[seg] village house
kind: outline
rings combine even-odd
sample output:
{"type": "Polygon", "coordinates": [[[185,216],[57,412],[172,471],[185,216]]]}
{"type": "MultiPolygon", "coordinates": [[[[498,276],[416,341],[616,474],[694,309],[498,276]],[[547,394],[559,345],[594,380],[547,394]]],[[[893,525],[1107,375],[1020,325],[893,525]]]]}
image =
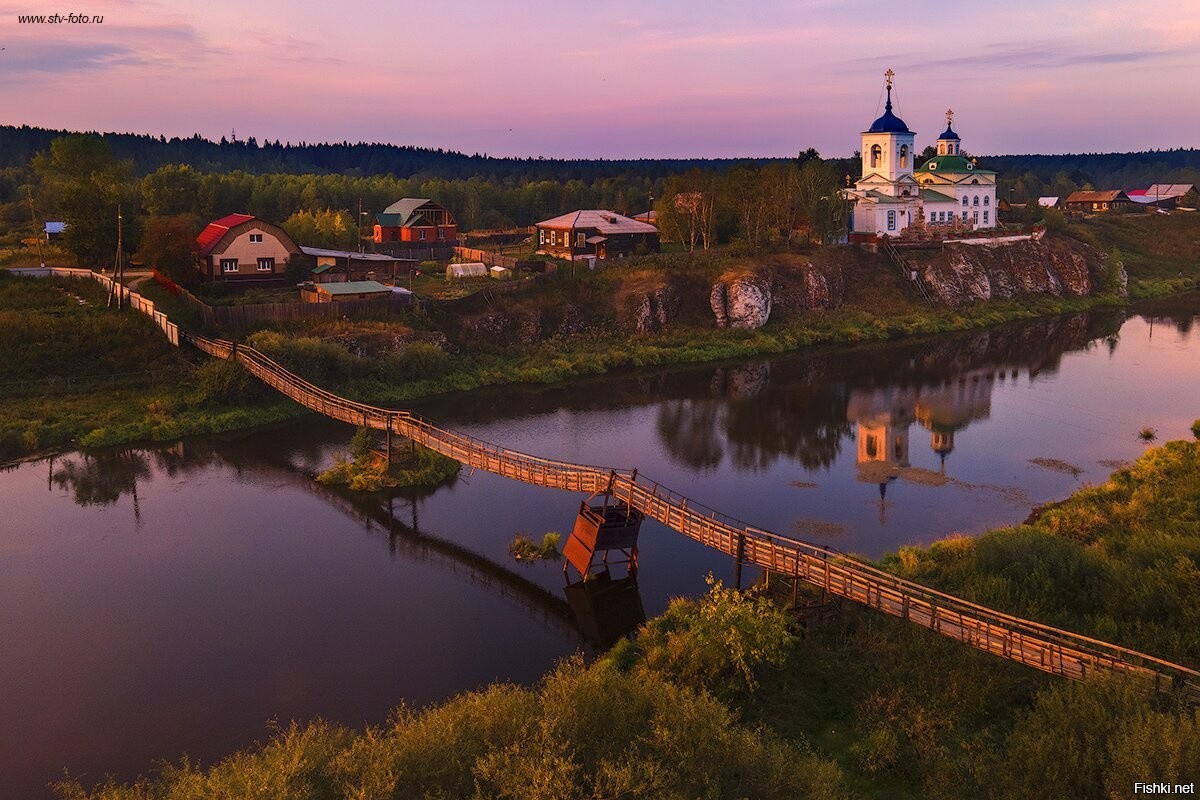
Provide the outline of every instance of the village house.
{"type": "Polygon", "coordinates": [[[365,253],[301,246],[300,250],[309,260],[311,279],[316,283],[329,283],[387,279],[394,283],[399,275],[406,275],[413,270],[418,262],[414,259],[397,258],[386,254],[365,253]]]}
{"type": "Polygon", "coordinates": [[[247,214],[231,214],[208,224],[195,240],[203,280],[217,282],[279,282],[284,278],[289,258],[300,255],[301,250],[282,228],[247,214]]]}
{"type": "Polygon", "coordinates": [[[559,216],[536,224],[537,252],[567,259],[598,259],[621,258],[639,252],[657,252],[660,246],[658,229],[653,225],[605,210],[580,210],[559,216]]]}
{"type": "Polygon", "coordinates": [[[979,167],[975,161],[962,154],[960,136],[952,128],[953,111],[947,111],[947,126],[936,142],[936,154],[916,170],[915,133],[894,112],[891,98],[893,73],[889,69],[886,75],[887,98],[884,112],[861,136],[862,172],[853,189],[846,190],[846,196],[853,204],[850,228],[850,240],[867,241],[881,235],[896,236],[913,226],[921,229],[972,230],[993,228],[998,224],[996,198],[996,173],[979,167]]]}
{"type": "Polygon", "coordinates": [[[455,242],[458,230],[454,215],[443,206],[430,199],[404,198],[389,206],[376,217],[373,240],[377,244],[400,242],[408,242],[430,244],[455,242]]]}
{"type": "Polygon", "coordinates": [[[1070,194],[1066,199],[1064,204],[1067,210],[1081,212],[1096,212],[1100,213],[1129,211],[1136,207],[1123,190],[1104,190],[1102,191],[1077,191],[1070,194]]]}
{"type": "Polygon", "coordinates": [[[1195,209],[1200,206],[1200,193],[1194,184],[1155,184],[1144,190],[1127,190],[1126,193],[1131,201],[1143,207],[1149,207],[1165,209],[1184,208],[1195,209]]]}

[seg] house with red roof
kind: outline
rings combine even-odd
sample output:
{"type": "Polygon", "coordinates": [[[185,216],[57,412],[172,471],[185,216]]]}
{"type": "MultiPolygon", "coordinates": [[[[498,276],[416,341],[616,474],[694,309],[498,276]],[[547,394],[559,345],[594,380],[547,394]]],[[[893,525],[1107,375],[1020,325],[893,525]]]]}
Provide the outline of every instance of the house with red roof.
{"type": "Polygon", "coordinates": [[[284,278],[288,259],[301,253],[300,248],[282,228],[247,214],[231,214],[208,224],[196,239],[202,280],[218,282],[279,282],[284,278]]]}

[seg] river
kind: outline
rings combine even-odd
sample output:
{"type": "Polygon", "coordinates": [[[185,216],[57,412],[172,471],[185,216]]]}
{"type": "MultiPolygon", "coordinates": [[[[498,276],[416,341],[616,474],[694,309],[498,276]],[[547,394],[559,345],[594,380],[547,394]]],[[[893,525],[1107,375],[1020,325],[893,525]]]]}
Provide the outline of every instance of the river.
{"type": "MultiPolygon", "coordinates": [[[[436,490],[388,498],[358,497],[324,488],[311,477],[347,449],[350,427],[311,417],[271,429],[148,447],[65,454],[0,470],[0,643],[0,731],[0,797],[39,797],[66,770],[90,785],[110,773],[124,781],[186,753],[205,764],[270,735],[271,726],[319,716],[353,726],[382,723],[397,705],[421,706],[494,681],[533,682],[560,658],[579,651],[590,655],[677,596],[704,592],[707,573],[732,581],[730,561],[650,521],[642,528],[638,582],[568,587],[560,562],[517,563],[506,550],[515,533],[569,532],[580,497],[470,471],[436,490]]],[[[1139,430],[1153,428],[1158,440],[1187,437],[1200,411],[1200,296],[1143,306],[1137,313],[1099,312],[903,343],[823,349],[783,359],[612,376],[567,386],[493,390],[427,401],[414,409],[442,424],[515,449],[569,461],[632,468],[674,490],[761,527],[866,556],[1023,521],[1033,508],[1096,482],[1146,449],[1139,430]]]]}

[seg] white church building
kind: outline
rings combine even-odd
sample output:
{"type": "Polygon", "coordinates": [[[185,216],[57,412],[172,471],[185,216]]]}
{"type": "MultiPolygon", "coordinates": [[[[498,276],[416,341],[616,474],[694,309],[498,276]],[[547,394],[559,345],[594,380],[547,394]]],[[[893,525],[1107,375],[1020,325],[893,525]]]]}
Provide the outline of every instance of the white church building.
{"type": "Polygon", "coordinates": [[[852,236],[897,236],[904,232],[952,233],[996,227],[996,173],[979,167],[961,153],[960,138],[952,127],[953,111],[947,111],[947,128],[937,139],[935,155],[917,169],[916,165],[915,133],[893,112],[892,87],[893,71],[887,71],[887,99],[884,113],[861,135],[862,175],[846,193],[853,206],[850,230],[852,236]]]}

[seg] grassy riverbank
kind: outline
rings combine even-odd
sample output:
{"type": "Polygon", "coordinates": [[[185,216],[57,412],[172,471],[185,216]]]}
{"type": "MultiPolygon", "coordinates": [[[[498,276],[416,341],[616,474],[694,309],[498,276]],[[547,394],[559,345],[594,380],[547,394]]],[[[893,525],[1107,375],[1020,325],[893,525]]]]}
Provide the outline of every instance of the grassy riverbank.
{"type": "Polygon", "coordinates": [[[128,310],[121,312],[106,308],[106,298],[99,284],[86,280],[16,278],[0,269],[0,407],[0,462],[48,450],[170,439],[185,435],[241,429],[275,421],[300,413],[297,407],[265,390],[239,370],[212,362],[206,357],[171,347],[148,318],[128,310]]]}
{"type": "MultiPolygon", "coordinates": [[[[707,308],[707,288],[715,277],[744,263],[729,253],[658,256],[645,261],[559,277],[533,295],[499,298],[494,309],[515,319],[556,315],[565,307],[593,309],[593,319],[576,332],[540,337],[511,332],[507,341],[478,329],[465,333],[456,315],[424,312],[366,320],[320,320],[254,332],[245,339],[305,378],[353,399],[394,406],[420,398],[505,384],[550,384],[636,369],[776,356],[817,344],[865,342],[960,331],[1126,303],[1115,296],[1068,298],[1037,296],[978,304],[958,309],[925,306],[896,272],[867,254],[846,251],[847,302],[835,310],[791,311],[756,331],[717,329],[707,308]],[[623,298],[654,283],[674,269],[691,310],[657,333],[633,333],[621,319],[623,298]]],[[[118,444],[250,427],[299,415],[302,410],[187,349],[173,351],[144,317],[105,309],[100,288],[86,282],[20,280],[0,271],[0,311],[6,332],[0,341],[10,356],[0,374],[0,461],[51,449],[118,444]],[[73,297],[92,298],[82,306],[73,297]]],[[[1130,297],[1140,299],[1195,289],[1199,268],[1186,254],[1160,261],[1160,241],[1180,243],[1188,233],[1175,216],[1170,219],[1102,220],[1068,227],[1068,234],[1101,244],[1119,240],[1131,272],[1130,297]]],[[[191,329],[200,329],[199,314],[148,279],[139,288],[174,320],[191,329]]],[[[769,256],[784,265],[792,255],[769,256]]]]}
{"type": "MultiPolygon", "coordinates": [[[[1128,797],[1135,781],[1192,782],[1200,779],[1200,713],[1151,694],[1144,685],[1115,677],[1078,685],[987,655],[895,619],[850,606],[801,633],[788,614],[765,598],[735,594],[716,585],[705,599],[673,601],[666,612],[590,666],[568,659],[533,687],[495,686],[419,711],[399,708],[387,725],[359,732],[323,722],[291,726],[266,743],[209,768],[185,762],[130,787],[61,787],[62,796],[77,800],[252,796],[279,798],[405,797],[548,798],[931,798],[1128,797]]],[[[1195,664],[1200,648],[1200,442],[1170,442],[1114,474],[1111,480],[1040,512],[1028,525],[901,552],[883,561],[890,568],[995,606],[1135,645],[1157,645],[1154,654],[1195,664]]]]}

